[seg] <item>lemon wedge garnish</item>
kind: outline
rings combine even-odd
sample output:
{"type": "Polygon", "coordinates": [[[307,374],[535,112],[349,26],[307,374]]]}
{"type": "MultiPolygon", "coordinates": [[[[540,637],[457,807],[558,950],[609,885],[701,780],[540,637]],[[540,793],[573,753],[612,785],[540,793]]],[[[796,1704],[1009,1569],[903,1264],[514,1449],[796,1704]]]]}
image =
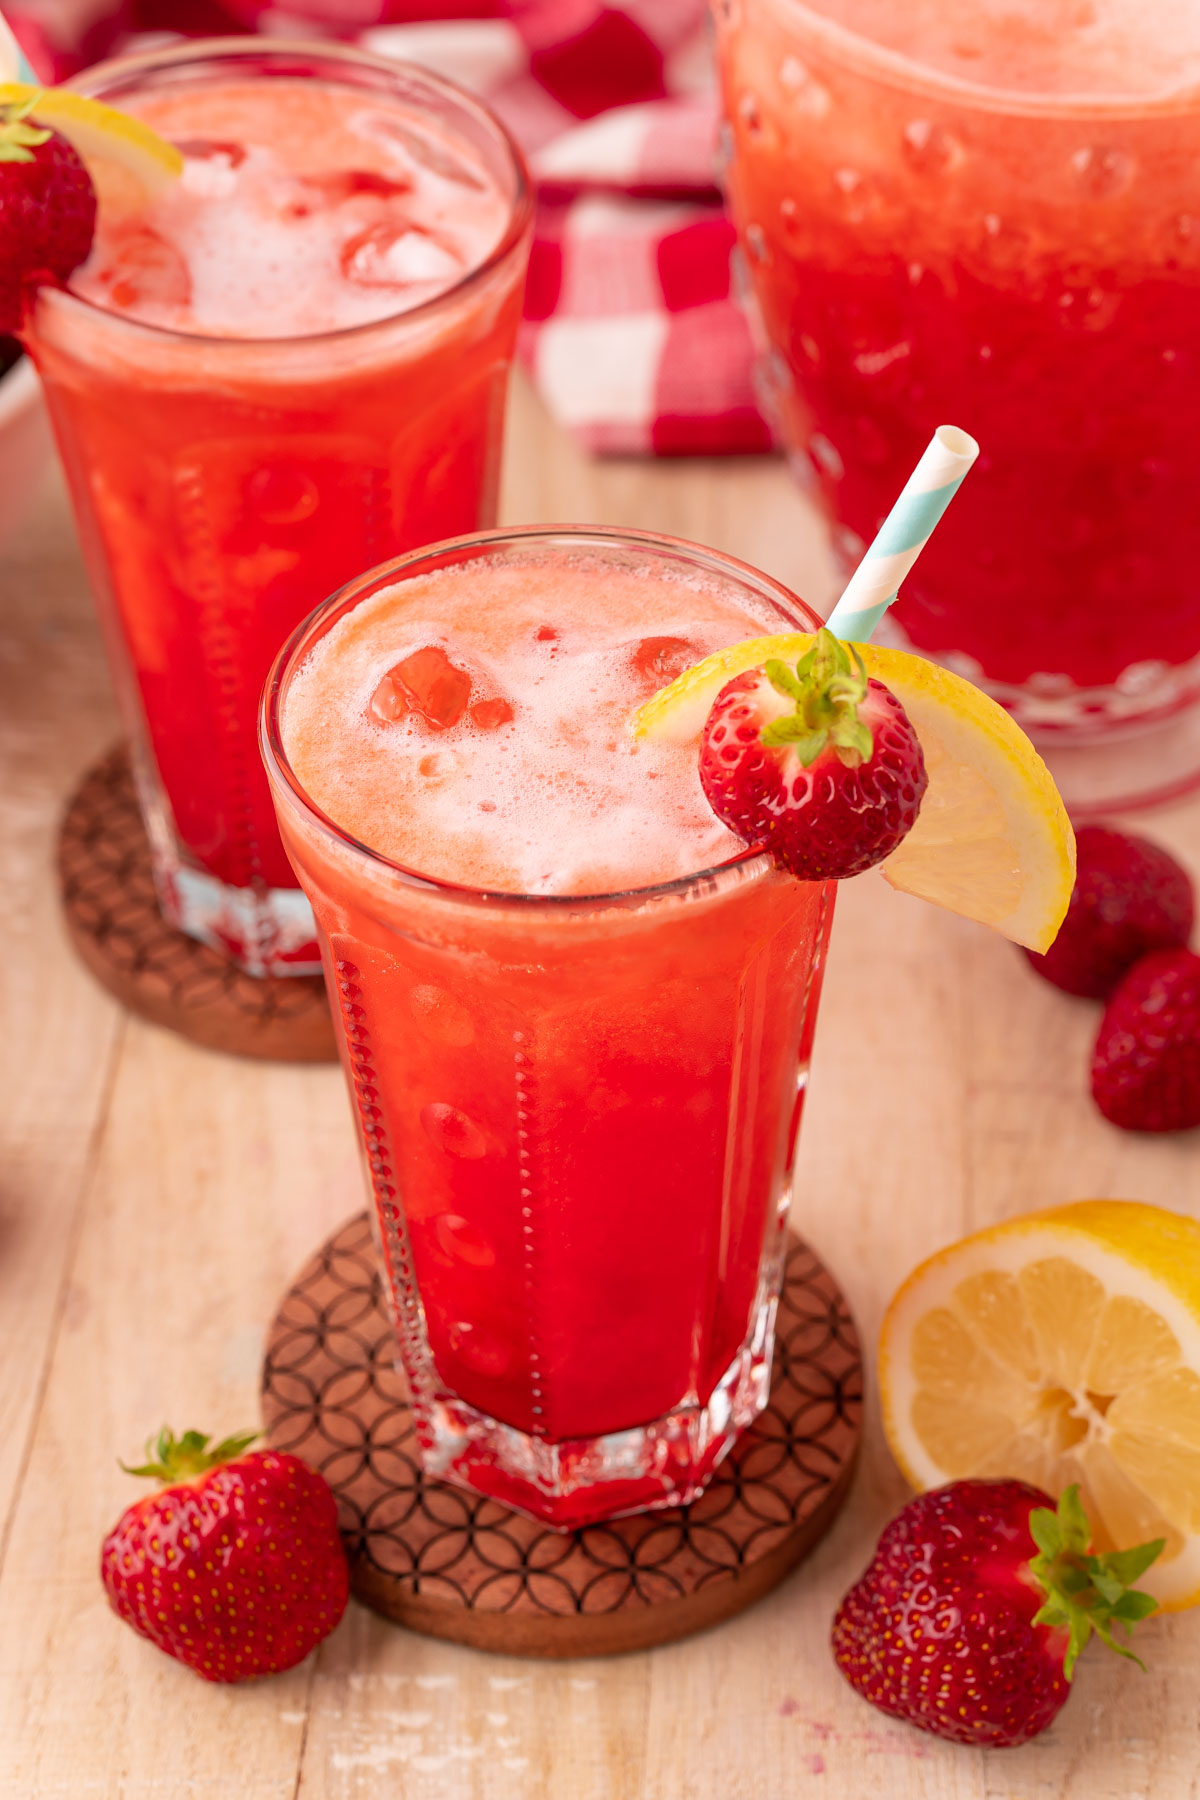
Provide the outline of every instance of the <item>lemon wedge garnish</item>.
{"type": "Polygon", "coordinates": [[[0,105],[33,103],[27,116],[37,124],[56,131],[71,144],[86,164],[101,158],[119,165],[136,178],[147,192],[179,176],[185,166],[181,153],[142,122],[96,100],[59,88],[42,88],[19,82],[0,83],[0,105]]]}
{"type": "Polygon", "coordinates": [[[1027,1215],[971,1235],[924,1262],[903,1284],[888,1308],[880,1335],[879,1380],[885,1431],[895,1458],[914,1487],[926,1488],[964,1477],[1015,1477],[1030,1481],[1055,1496],[1077,1481],[1100,1550],[1122,1549],[1163,1536],[1167,1547],[1140,1582],[1169,1611],[1200,1602],[1200,1223],[1155,1206],[1098,1199],[1027,1215]]]}
{"type": "MultiPolygon", "coordinates": [[[[900,700],[921,742],[929,782],[915,826],[881,869],[892,886],[984,924],[1023,945],[1042,952],[1050,946],[1065,915],[1074,881],[1075,851],[1070,821],[1047,768],[1022,730],[1000,706],[971,683],[916,655],[887,647],[857,644],[868,674],[883,682],[900,700]]],[[[698,740],[712,704],[727,680],[774,657],[793,663],[813,644],[811,634],[796,633],[753,639],[724,648],[690,668],[646,701],[632,717],[634,735],[675,742],[698,740]]]]}

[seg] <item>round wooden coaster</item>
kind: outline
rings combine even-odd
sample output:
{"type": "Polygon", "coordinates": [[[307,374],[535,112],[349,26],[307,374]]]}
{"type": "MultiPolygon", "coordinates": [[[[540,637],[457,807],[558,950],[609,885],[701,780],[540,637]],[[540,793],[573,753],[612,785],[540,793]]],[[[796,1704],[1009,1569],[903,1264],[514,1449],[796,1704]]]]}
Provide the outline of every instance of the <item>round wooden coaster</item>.
{"type": "Polygon", "coordinates": [[[218,952],[179,931],[161,916],[154,887],[149,843],[139,809],[127,751],[119,745],[90,770],[69,803],[59,832],[58,869],[66,924],[72,943],[88,969],[125,1007],[208,1048],[264,1059],[304,1062],[336,1061],[337,1049],[322,976],[255,979],[239,970],[218,952]]]}
{"type": "Polygon", "coordinates": [[[414,1630],[489,1650],[541,1657],[586,1656],[645,1648],[685,1636],[739,1612],[774,1587],[825,1533],[846,1497],[858,1445],[862,1405],[862,1368],[855,1329],[837,1283],[803,1242],[790,1238],[769,1406],[721,1464],[704,1494],[689,1507],[651,1512],[562,1533],[471,1492],[422,1475],[405,1381],[394,1362],[394,1337],[367,1214],[346,1223],[305,1266],[271,1326],[263,1376],[264,1427],[271,1445],[300,1455],[326,1475],[338,1500],[356,1594],[371,1607],[414,1630]]]}

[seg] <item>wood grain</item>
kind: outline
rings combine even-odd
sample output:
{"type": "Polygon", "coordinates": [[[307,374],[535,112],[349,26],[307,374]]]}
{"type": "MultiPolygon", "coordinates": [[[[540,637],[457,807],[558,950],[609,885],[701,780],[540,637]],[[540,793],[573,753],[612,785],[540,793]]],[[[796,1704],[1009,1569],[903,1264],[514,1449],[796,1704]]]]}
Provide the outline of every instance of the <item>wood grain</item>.
{"type": "MultiPolygon", "coordinates": [[[[231,1429],[254,1417],[263,1335],[280,1291],[317,1242],[363,1202],[340,1072],[226,1060],[119,1014],[70,956],[55,909],[51,871],[56,812],[114,729],[108,686],[61,494],[55,489],[0,554],[0,819],[8,940],[0,974],[0,1792],[17,1800],[392,1800],[930,1800],[1196,1800],[1200,1614],[1152,1622],[1144,1634],[1148,1676],[1090,1649],[1054,1731],[1018,1752],[970,1752],[925,1738],[872,1712],[841,1682],[826,1650],[830,1614],[904,1490],[871,1417],[852,1499],[818,1553],[751,1612],[681,1644],[607,1660],[544,1666],[472,1651],[399,1630],[355,1604],[331,1640],[298,1672],[242,1691],[208,1688],[121,1628],[105,1606],[95,1572],[100,1536],[138,1486],[116,1468],[160,1422],[231,1429]]],[[[1097,1009],[1040,985],[1016,952],[983,931],[894,894],[869,874],[841,894],[797,1183],[796,1224],[837,1272],[869,1349],[887,1296],[919,1256],[977,1224],[1086,1194],[1126,1195],[1200,1213],[1200,1136],[1148,1140],[1115,1132],[1094,1113],[1083,1080],[1097,1009]]],[[[749,558],[823,602],[833,582],[819,527],[775,462],[591,463],[561,436],[521,388],[511,418],[506,517],[630,523],[695,537],[749,558]]],[[[1200,807],[1181,805],[1142,823],[1200,873],[1200,807]]]]}

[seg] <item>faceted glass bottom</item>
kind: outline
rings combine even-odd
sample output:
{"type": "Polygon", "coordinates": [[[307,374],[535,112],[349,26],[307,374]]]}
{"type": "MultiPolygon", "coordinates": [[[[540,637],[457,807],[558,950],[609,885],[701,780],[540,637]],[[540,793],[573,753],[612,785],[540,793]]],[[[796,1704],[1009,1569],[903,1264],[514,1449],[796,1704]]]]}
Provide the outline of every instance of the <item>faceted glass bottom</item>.
{"type": "Polygon", "coordinates": [[[757,1292],[744,1342],[706,1400],[688,1396],[672,1411],[648,1423],[600,1436],[547,1441],[492,1418],[453,1395],[439,1379],[424,1334],[419,1305],[405,1291],[406,1245],[398,1219],[384,1225],[384,1260],[391,1267],[393,1302],[403,1310],[396,1327],[404,1352],[402,1363],[412,1398],[423,1470],[430,1476],[458,1484],[563,1531],[624,1515],[684,1505],[697,1498],[738,1438],[763,1410],[769,1398],[786,1210],[781,1204],[763,1256],[757,1292]]]}

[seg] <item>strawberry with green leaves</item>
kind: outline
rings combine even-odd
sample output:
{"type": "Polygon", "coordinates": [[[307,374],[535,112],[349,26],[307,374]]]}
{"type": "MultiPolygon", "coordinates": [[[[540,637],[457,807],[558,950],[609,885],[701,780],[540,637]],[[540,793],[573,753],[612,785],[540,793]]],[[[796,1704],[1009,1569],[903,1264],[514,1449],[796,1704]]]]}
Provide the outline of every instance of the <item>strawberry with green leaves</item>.
{"type": "Polygon", "coordinates": [[[835,1660],[850,1684],[876,1707],[937,1736],[971,1745],[1010,1746],[1025,1742],[1049,1726],[1068,1697],[1077,1658],[1094,1633],[1119,1654],[1141,1663],[1124,1640],[1132,1626],[1155,1610],[1156,1600],[1132,1586],[1161,1552],[1164,1540],[1101,1555],[1090,1553],[1090,1526],[1076,1487],[1068,1487],[1058,1504],[1029,1484],[1014,1480],[961,1480],[914,1497],[884,1530],[869,1568],[841,1602],[831,1634],[835,1660]]]}
{"type": "Polygon", "coordinates": [[[93,183],[77,151],[59,133],[35,125],[29,117],[38,96],[31,100],[0,104],[0,335],[17,333],[35,289],[43,283],[60,284],[89,253],[95,230],[97,202],[93,183]]]}
{"type": "Polygon", "coordinates": [[[348,1568],[338,1528],[336,1503],[325,1479],[297,1457],[271,1450],[248,1451],[256,1433],[236,1435],[213,1446],[197,1431],[177,1438],[167,1429],[147,1446],[148,1463],[126,1471],[167,1484],[130,1506],[104,1541],[100,1574],[113,1609],[140,1634],[211,1682],[233,1682],[276,1673],[300,1663],[338,1624],[348,1600],[348,1568]]]}
{"type": "Polygon", "coordinates": [[[800,879],[847,878],[890,856],[914,824],[928,782],[920,743],[899,699],[881,682],[867,676],[859,652],[824,629],[794,667],[777,658],[735,676],[719,691],[705,724],[699,774],[709,804],[727,826],[749,844],[767,849],[778,863],[800,879]]]}

